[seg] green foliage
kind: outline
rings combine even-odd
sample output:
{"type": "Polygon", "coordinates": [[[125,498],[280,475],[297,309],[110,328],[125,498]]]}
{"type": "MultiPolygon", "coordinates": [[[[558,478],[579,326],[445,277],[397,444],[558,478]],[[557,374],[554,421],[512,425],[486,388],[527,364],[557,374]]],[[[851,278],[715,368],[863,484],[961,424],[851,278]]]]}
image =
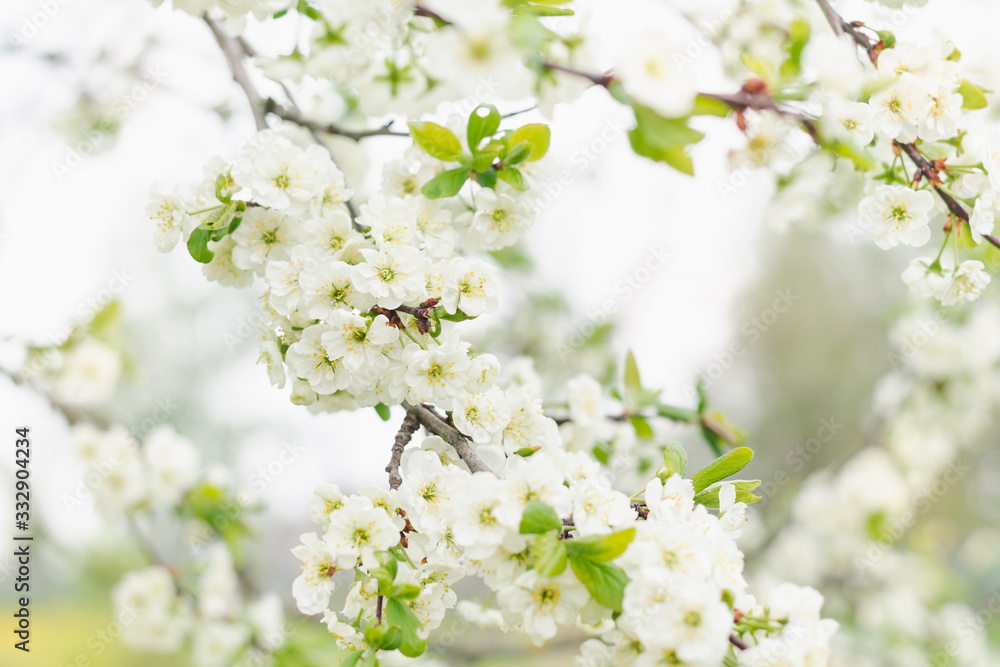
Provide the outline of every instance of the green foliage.
{"type": "Polygon", "coordinates": [[[749,464],[753,457],[753,451],[746,447],[739,447],[728,452],[719,457],[694,474],[691,478],[694,487],[695,493],[699,493],[710,486],[739,472],[749,464]]]}
{"type": "MultiPolygon", "coordinates": [[[[741,502],[749,504],[761,500],[760,496],[751,493],[761,484],[760,480],[733,480],[731,482],[734,486],[736,491],[736,502],[741,502]]],[[[710,509],[718,509],[720,505],[719,492],[724,482],[714,484],[695,495],[694,501],[705,506],[710,509]]]]}
{"type": "Polygon", "coordinates": [[[532,500],[527,503],[518,529],[521,534],[538,534],[553,530],[561,530],[562,522],[554,509],[549,505],[540,501],[532,500]]]}
{"type": "Polygon", "coordinates": [[[409,122],[410,132],[418,146],[434,158],[444,161],[458,161],[462,151],[460,142],[451,130],[433,122],[427,121],[409,122]]]}

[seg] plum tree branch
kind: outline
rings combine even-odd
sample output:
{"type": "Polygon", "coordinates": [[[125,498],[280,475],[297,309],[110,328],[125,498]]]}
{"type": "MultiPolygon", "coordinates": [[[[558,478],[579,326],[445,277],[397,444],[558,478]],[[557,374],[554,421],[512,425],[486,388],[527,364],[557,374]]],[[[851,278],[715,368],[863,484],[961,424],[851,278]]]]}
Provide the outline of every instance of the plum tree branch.
{"type": "MultiPolygon", "coordinates": [[[[908,156],[921,176],[926,179],[947,208],[950,214],[968,224],[970,220],[970,215],[955,198],[941,188],[938,168],[930,162],[915,143],[902,143],[894,140],[893,145],[908,156]]],[[[866,35],[857,30],[855,24],[846,22],[832,7],[827,0],[817,0],[830,25],[839,34],[848,33],[856,43],[865,50],[873,65],[877,64],[879,50],[866,35]]],[[[983,234],[984,238],[995,247],[1000,248],[1000,239],[992,234],[983,234]]]]}
{"type": "Polygon", "coordinates": [[[396,490],[402,484],[402,479],[399,471],[402,454],[406,446],[410,441],[414,433],[420,426],[420,421],[417,414],[414,410],[408,410],[395,439],[391,452],[390,462],[385,469],[389,476],[390,489],[396,490]]]}
{"type": "Polygon", "coordinates": [[[455,449],[459,456],[466,464],[472,473],[483,472],[495,474],[482,460],[474,450],[465,436],[442,419],[435,411],[424,405],[411,405],[407,403],[403,403],[404,408],[414,413],[422,426],[429,432],[442,438],[455,449]]]}

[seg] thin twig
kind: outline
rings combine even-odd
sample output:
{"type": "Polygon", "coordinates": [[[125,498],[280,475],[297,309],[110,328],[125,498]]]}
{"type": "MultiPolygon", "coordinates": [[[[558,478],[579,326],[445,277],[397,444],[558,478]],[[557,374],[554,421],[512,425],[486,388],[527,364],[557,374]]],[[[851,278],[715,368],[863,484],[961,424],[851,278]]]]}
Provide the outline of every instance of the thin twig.
{"type": "Polygon", "coordinates": [[[546,69],[558,71],[589,80],[594,85],[600,86],[605,88],[609,87],[613,79],[611,73],[601,74],[596,74],[556,63],[548,61],[544,61],[540,64],[546,69]]]}
{"type": "Polygon", "coordinates": [[[389,484],[391,489],[395,490],[401,485],[402,479],[399,470],[403,450],[410,441],[414,433],[420,426],[420,422],[418,417],[413,410],[407,412],[395,439],[391,452],[390,462],[385,469],[389,476],[389,484]]]}
{"type": "Polygon", "coordinates": [[[486,472],[495,474],[482,460],[476,453],[465,436],[438,416],[434,411],[423,405],[412,406],[404,402],[404,407],[409,411],[413,411],[417,416],[421,425],[429,432],[439,436],[451,445],[473,473],[478,472],[486,472]]]}
{"type": "Polygon", "coordinates": [[[264,101],[251,81],[242,61],[243,56],[248,53],[249,46],[242,40],[238,40],[227,35],[217,23],[217,22],[205,15],[203,18],[213,34],[229,65],[233,78],[244,91],[252,111],[257,130],[262,132],[266,127],[265,120],[264,101]]]}
{"type": "MultiPolygon", "coordinates": [[[[913,163],[921,176],[927,180],[952,215],[969,224],[970,218],[969,214],[956,199],[942,189],[939,184],[940,180],[938,170],[923,154],[918,146],[914,143],[902,143],[894,141],[894,145],[908,156],[913,163]]],[[[855,24],[844,21],[829,4],[828,0],[817,0],[835,31],[837,22],[843,25],[844,31],[851,35],[857,44],[865,49],[873,65],[877,64],[878,50],[869,38],[855,29],[855,24]]],[[[992,235],[983,235],[995,247],[1000,248],[1000,239],[992,235]]]]}
{"type": "Polygon", "coordinates": [[[371,137],[380,136],[409,137],[410,133],[391,129],[394,125],[391,121],[375,129],[354,131],[343,128],[337,125],[320,123],[304,117],[298,108],[290,108],[282,106],[272,99],[268,99],[265,104],[265,111],[310,130],[344,137],[356,141],[371,137]]]}
{"type": "Polygon", "coordinates": [[[750,647],[748,644],[734,634],[730,634],[729,639],[730,643],[742,650],[746,650],[750,647]]]}

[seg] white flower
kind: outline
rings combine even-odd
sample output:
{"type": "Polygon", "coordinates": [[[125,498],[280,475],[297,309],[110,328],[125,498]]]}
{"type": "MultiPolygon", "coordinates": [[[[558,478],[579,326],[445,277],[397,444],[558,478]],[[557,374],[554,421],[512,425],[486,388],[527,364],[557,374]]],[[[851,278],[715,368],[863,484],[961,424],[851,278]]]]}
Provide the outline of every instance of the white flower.
{"type": "Polygon", "coordinates": [[[495,275],[495,269],[492,265],[479,261],[470,261],[460,257],[454,257],[447,265],[446,281],[441,304],[450,315],[460,310],[470,317],[476,317],[485,313],[493,312],[499,307],[498,288],[495,275]]]}
{"type": "Polygon", "coordinates": [[[292,554],[303,562],[301,574],[293,581],[292,593],[299,611],[308,615],[320,613],[326,609],[334,589],[333,575],[337,569],[335,556],[326,542],[314,533],[309,533],[301,535],[301,544],[292,549],[292,554]]]}
{"type": "Polygon", "coordinates": [[[272,385],[280,389],[284,387],[287,379],[284,363],[278,343],[274,338],[272,334],[258,341],[259,354],[257,363],[266,365],[269,380],[272,385]]]}
{"type": "Polygon", "coordinates": [[[591,376],[584,374],[579,374],[567,382],[568,399],[570,419],[574,424],[585,427],[595,425],[605,419],[605,402],[601,385],[591,376]]]}
{"type": "Polygon", "coordinates": [[[739,537],[743,526],[747,521],[746,512],[747,504],[742,502],[736,503],[736,486],[731,483],[725,483],[718,489],[720,507],[719,512],[720,523],[729,530],[733,538],[739,537]]]}
{"type": "Polygon", "coordinates": [[[870,104],[874,111],[874,129],[879,136],[886,139],[893,139],[903,143],[912,143],[918,137],[918,127],[930,111],[933,103],[926,87],[920,79],[910,73],[904,73],[891,87],[875,94],[871,97],[870,104]]]}
{"type": "Polygon", "coordinates": [[[965,260],[950,274],[945,276],[938,286],[936,292],[936,296],[943,306],[955,305],[963,300],[970,302],[977,300],[981,295],[990,281],[990,275],[986,273],[984,264],[976,260],[965,260]]]}
{"type": "Polygon", "coordinates": [[[991,186],[978,195],[970,218],[969,226],[971,235],[976,244],[981,243],[983,236],[993,232],[996,212],[1000,207],[1000,190],[991,186]]]}
{"type": "Polygon", "coordinates": [[[497,185],[497,190],[482,188],[475,195],[476,212],[471,226],[466,232],[466,242],[470,249],[498,250],[516,242],[524,232],[534,221],[535,213],[521,195],[508,186],[497,185]]]}
{"type": "Polygon", "coordinates": [[[415,198],[386,197],[380,194],[375,194],[361,207],[358,222],[370,228],[370,232],[380,249],[384,244],[397,245],[403,245],[412,244],[416,236],[416,221],[417,215],[416,202],[415,198]]]}
{"type": "Polygon", "coordinates": [[[558,428],[555,421],[544,415],[540,400],[524,389],[512,387],[504,394],[511,409],[511,418],[502,434],[502,445],[506,453],[513,454],[522,449],[532,447],[548,448],[558,446],[559,442],[558,428]]]}
{"type": "Polygon", "coordinates": [[[426,351],[417,345],[408,345],[403,352],[403,361],[406,365],[405,381],[408,388],[408,400],[413,403],[433,402],[438,403],[464,394],[469,378],[470,362],[466,345],[455,342],[447,342],[426,351]]]}
{"type": "Polygon", "coordinates": [[[655,520],[662,519],[677,518],[690,513],[693,508],[694,489],[691,480],[685,479],[679,475],[675,474],[667,479],[665,484],[655,477],[646,485],[644,500],[649,510],[649,517],[655,520]]]}
{"type": "Polygon", "coordinates": [[[902,281],[908,286],[911,292],[920,297],[931,297],[936,293],[943,279],[939,273],[929,269],[933,262],[931,257],[920,257],[912,260],[907,268],[901,274],[902,281]]]}
{"type": "Polygon", "coordinates": [[[721,600],[721,592],[711,584],[699,582],[687,582],[679,586],[673,598],[656,610],[640,637],[645,645],[655,649],[672,650],[679,659],[690,664],[705,665],[720,664],[729,647],[729,637],[733,623],[733,615],[727,604],[721,600]]]}
{"type": "Polygon", "coordinates": [[[352,282],[353,270],[352,266],[342,261],[311,262],[299,276],[299,284],[302,290],[302,298],[300,307],[310,318],[326,320],[338,309],[351,309],[356,308],[362,312],[370,310],[375,304],[375,299],[371,295],[356,290],[352,282]]]}
{"type": "Polygon", "coordinates": [[[871,106],[867,104],[849,101],[838,98],[832,98],[827,105],[821,121],[825,130],[839,136],[849,139],[859,146],[865,146],[871,143],[874,137],[873,120],[874,116],[871,106]]]}
{"type": "Polygon", "coordinates": [[[236,182],[251,189],[253,200],[263,206],[280,210],[288,209],[293,202],[303,203],[317,195],[324,184],[321,179],[329,165],[330,159],[326,148],[314,144],[303,150],[287,139],[272,132],[266,133],[262,132],[253,139],[256,143],[252,150],[247,151],[251,156],[242,160],[233,167],[233,177],[236,182]]]}
{"type": "Polygon", "coordinates": [[[399,334],[398,330],[390,325],[385,315],[379,315],[371,319],[342,310],[334,310],[328,318],[330,326],[322,335],[322,342],[327,355],[334,360],[341,359],[347,371],[357,371],[364,367],[383,367],[386,361],[382,355],[385,348],[398,340],[399,334]]]}
{"type": "Polygon", "coordinates": [[[248,643],[251,637],[250,629],[244,625],[233,623],[217,621],[198,625],[192,648],[192,660],[195,667],[226,667],[232,664],[239,650],[248,643]]]}
{"type": "Polygon", "coordinates": [[[307,258],[296,248],[291,251],[291,256],[288,261],[278,260],[266,262],[265,271],[265,276],[269,285],[269,302],[276,312],[287,317],[297,308],[302,295],[302,289],[299,281],[301,273],[307,264],[307,258]]]}
{"type": "Polygon", "coordinates": [[[330,521],[326,531],[325,539],[335,556],[339,566],[345,568],[353,567],[359,558],[367,557],[376,551],[386,550],[399,543],[400,535],[399,529],[383,508],[375,506],[370,499],[364,496],[351,496],[345,500],[344,505],[330,515],[330,521]]]}
{"type": "Polygon", "coordinates": [[[161,426],[150,435],[144,444],[143,453],[150,471],[148,479],[150,501],[160,507],[168,507],[178,502],[186,491],[193,486],[198,477],[200,469],[200,456],[198,450],[188,439],[181,437],[169,427],[161,426]]]}
{"type": "Polygon", "coordinates": [[[491,442],[495,436],[501,432],[510,420],[510,409],[503,394],[499,389],[494,388],[482,393],[465,396],[457,399],[453,417],[456,428],[463,433],[471,437],[474,442],[482,444],[491,442]]]}
{"type": "Polygon", "coordinates": [[[691,110],[697,91],[690,73],[684,73],[678,59],[678,50],[671,42],[670,37],[660,32],[647,31],[630,38],[627,46],[616,61],[616,75],[635,99],[666,117],[678,117],[686,114],[691,110]]]}
{"type": "Polygon", "coordinates": [[[244,214],[242,223],[231,235],[235,245],[232,251],[232,260],[236,267],[249,271],[257,270],[262,274],[265,262],[289,259],[292,247],[300,240],[297,221],[278,212],[258,207],[251,207],[244,214]]]}
{"type": "Polygon", "coordinates": [[[190,229],[192,221],[185,211],[184,203],[181,197],[179,188],[170,186],[164,183],[157,182],[150,187],[150,199],[145,212],[155,224],[154,242],[159,252],[168,252],[174,248],[178,242],[190,229]]]}
{"type": "Polygon", "coordinates": [[[864,198],[859,205],[860,221],[863,227],[872,227],[875,244],[882,249],[890,249],[900,244],[920,247],[930,240],[929,215],[934,205],[934,197],[929,191],[912,189],[902,185],[881,185],[876,187],[874,194],[864,198]]]}
{"type": "Polygon", "coordinates": [[[66,354],[64,362],[55,384],[54,391],[59,401],[77,406],[96,406],[108,401],[114,393],[122,373],[121,354],[104,343],[94,338],[87,337],[72,346],[66,354]]]}
{"type": "Polygon", "coordinates": [[[203,274],[208,280],[217,282],[223,286],[241,288],[250,286],[254,279],[254,272],[241,269],[233,263],[233,251],[236,246],[236,242],[232,235],[228,235],[219,241],[208,241],[208,248],[214,253],[211,261],[202,267],[203,274]]]}
{"type": "Polygon", "coordinates": [[[217,619],[231,616],[238,609],[240,601],[240,583],[234,570],[232,555],[227,546],[221,543],[215,543],[210,547],[205,564],[199,577],[197,594],[199,610],[204,617],[217,619]]]}
{"type": "Polygon", "coordinates": [[[573,503],[572,517],[580,535],[585,535],[610,532],[614,528],[633,522],[636,518],[636,511],[631,507],[628,497],[599,480],[587,480],[580,483],[572,485],[570,489],[573,503]]]}
{"type": "Polygon", "coordinates": [[[295,377],[304,379],[317,394],[329,394],[341,389],[345,389],[351,384],[352,378],[340,358],[332,358],[326,351],[322,336],[331,330],[328,325],[318,324],[305,329],[300,340],[288,348],[285,358],[288,367],[295,377]]]}
{"type": "Polygon", "coordinates": [[[957,78],[941,77],[940,81],[930,91],[932,105],[919,126],[919,138],[929,141],[938,141],[955,137],[959,129],[959,122],[962,117],[963,97],[957,90],[959,82],[957,78]]]}
{"type": "Polygon", "coordinates": [[[502,522],[500,517],[504,512],[501,506],[504,501],[504,483],[490,473],[478,472],[464,479],[456,492],[453,504],[454,540],[465,549],[468,557],[482,560],[489,556],[501,546],[511,533],[517,533],[502,522]]]}
{"type": "Polygon", "coordinates": [[[574,621],[589,598],[589,593],[568,568],[562,575],[552,578],[541,576],[534,570],[521,574],[512,585],[507,585],[499,591],[498,600],[508,628],[518,627],[532,639],[536,646],[541,646],[545,641],[554,637],[560,624],[567,625],[574,621]]]}
{"type": "Polygon", "coordinates": [[[329,522],[330,514],[343,506],[346,497],[335,484],[320,484],[314,491],[314,497],[310,498],[309,507],[310,519],[321,526],[325,527],[329,522]]]}
{"type": "Polygon", "coordinates": [[[344,211],[337,209],[322,217],[311,219],[305,222],[302,235],[303,239],[303,245],[318,259],[342,259],[349,248],[358,246],[364,241],[363,237],[355,232],[352,227],[350,216],[344,211]]]}
{"type": "Polygon", "coordinates": [[[424,300],[424,282],[426,258],[415,248],[408,246],[394,246],[387,244],[378,251],[368,249],[360,251],[366,261],[354,267],[353,281],[356,289],[375,297],[378,306],[389,309],[397,308],[404,303],[415,305],[424,300]]]}

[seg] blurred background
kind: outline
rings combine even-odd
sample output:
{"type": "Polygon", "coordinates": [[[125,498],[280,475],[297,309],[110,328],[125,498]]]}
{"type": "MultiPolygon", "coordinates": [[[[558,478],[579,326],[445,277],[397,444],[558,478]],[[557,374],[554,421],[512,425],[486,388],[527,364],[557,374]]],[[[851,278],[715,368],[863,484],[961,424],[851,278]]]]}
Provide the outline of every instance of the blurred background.
{"type": "MultiPolygon", "coordinates": [[[[212,155],[234,156],[254,124],[215,41],[202,21],[140,0],[8,0],[0,12],[0,243],[0,364],[18,364],[18,342],[57,345],[73,326],[116,301],[116,323],[128,360],[109,417],[129,428],[153,419],[171,424],[243,487],[267,479],[258,498],[266,508],[253,524],[260,537],[249,565],[288,601],[298,563],[288,551],[309,528],[307,505],[316,484],[333,481],[346,490],[385,481],[386,454],[401,414],[384,423],[370,410],[330,415],[312,414],[269,385],[253,339],[254,290],[232,290],[207,282],[185,252],[158,254],[144,210],[150,182],[191,182],[212,155]]],[[[479,341],[499,349],[502,361],[524,353],[539,357],[556,379],[585,371],[606,378],[630,349],[636,354],[646,384],[664,389],[665,400],[690,405],[697,375],[704,374],[713,402],[741,429],[757,454],[751,472],[763,477],[781,465],[790,450],[814,436],[825,418],[844,426],[786,487],[754,508],[755,530],[748,530],[749,550],[784,522],[796,486],[807,472],[843,462],[877,436],[870,409],[877,380],[892,368],[887,331],[908,300],[898,275],[909,259],[904,252],[885,253],[845,233],[845,217],[778,230],[767,212],[776,181],[765,169],[730,172],[728,154],[740,141],[733,125],[714,120],[709,138],[695,149],[696,179],[636,157],[628,146],[626,113],[597,90],[554,111],[552,162],[572,175],[568,186],[550,196],[520,252],[530,266],[513,261],[504,281],[504,309],[474,323],[479,341]]],[[[127,525],[107,526],[90,504],[71,501],[83,470],[69,455],[68,426],[45,398],[0,378],[0,435],[10,440],[15,426],[31,425],[33,440],[33,518],[45,531],[33,547],[32,652],[27,658],[0,643],[3,664],[134,666],[183,665],[186,658],[136,656],[100,634],[111,621],[108,591],[126,569],[142,562],[126,540],[127,525]]],[[[955,555],[973,534],[982,544],[998,544],[1000,456],[987,447],[971,448],[973,471],[920,521],[931,529],[930,548],[955,555]]],[[[939,33],[961,40],[960,49],[994,82],[996,5],[982,0],[939,0],[912,14],[899,29],[916,39],[939,33]]],[[[474,630],[443,651],[453,664],[569,664],[580,638],[568,635],[541,652],[520,641],[474,630]]],[[[338,160],[362,198],[377,181],[378,165],[404,150],[408,140],[389,137],[335,144],[338,160]]],[[[319,664],[336,664],[336,653],[317,620],[293,619],[295,629],[326,647],[319,664]]],[[[13,456],[0,457],[0,518],[12,514],[13,456]]],[[[968,574],[984,591],[1000,584],[995,557],[968,574]]],[[[0,555],[0,597],[6,610],[13,601],[11,558],[0,555]]],[[[677,431],[698,465],[711,457],[693,432],[677,431]]],[[[876,11],[863,2],[843,2],[843,14],[864,17],[876,11]]],[[[247,39],[266,51],[267,35],[252,25],[247,39]]]]}

